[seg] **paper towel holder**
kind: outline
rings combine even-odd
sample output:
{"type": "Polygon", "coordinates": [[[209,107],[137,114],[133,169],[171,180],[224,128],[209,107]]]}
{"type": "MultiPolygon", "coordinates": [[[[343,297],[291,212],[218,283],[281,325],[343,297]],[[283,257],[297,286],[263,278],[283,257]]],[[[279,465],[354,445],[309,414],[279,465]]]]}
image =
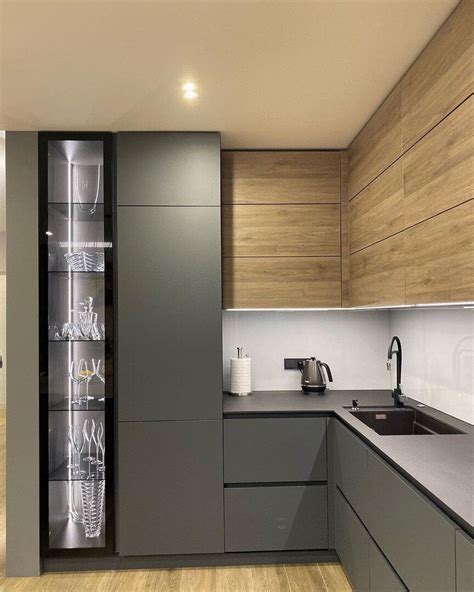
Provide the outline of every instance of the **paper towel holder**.
{"type": "Polygon", "coordinates": [[[251,368],[250,364],[251,362],[248,354],[243,355],[243,347],[237,347],[237,359],[231,357],[231,387],[228,393],[233,396],[249,396],[252,394],[251,390],[242,390],[232,389],[232,372],[233,360],[237,361],[237,365],[242,360],[248,360],[249,368],[249,373],[251,368]]]}

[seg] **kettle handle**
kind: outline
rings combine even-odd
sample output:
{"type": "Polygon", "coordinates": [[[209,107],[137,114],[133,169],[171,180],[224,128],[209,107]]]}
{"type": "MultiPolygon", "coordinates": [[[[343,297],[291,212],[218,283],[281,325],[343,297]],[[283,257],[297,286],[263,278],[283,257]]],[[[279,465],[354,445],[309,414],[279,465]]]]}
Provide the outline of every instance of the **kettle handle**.
{"type": "Polygon", "coordinates": [[[323,362],[319,362],[319,365],[324,367],[327,373],[328,378],[330,382],[333,382],[333,379],[331,371],[328,365],[329,364],[327,364],[323,362]]]}

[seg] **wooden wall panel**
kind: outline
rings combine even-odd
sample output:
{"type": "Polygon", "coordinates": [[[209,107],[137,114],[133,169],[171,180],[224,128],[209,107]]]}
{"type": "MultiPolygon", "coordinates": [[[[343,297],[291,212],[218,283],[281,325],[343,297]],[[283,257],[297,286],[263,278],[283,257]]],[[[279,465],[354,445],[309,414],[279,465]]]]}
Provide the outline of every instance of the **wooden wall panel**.
{"type": "Polygon", "coordinates": [[[406,300],[407,304],[416,303],[470,301],[474,300],[474,199],[411,228],[404,232],[406,259],[406,300]]]}
{"type": "Polygon", "coordinates": [[[473,92],[473,56],[472,52],[473,36],[473,0],[463,0],[428,45],[402,79],[402,139],[404,151],[410,147],[453,109],[473,92]]]}
{"type": "Polygon", "coordinates": [[[349,198],[351,199],[365,187],[377,176],[397,159],[401,153],[401,87],[399,83],[388,96],[383,103],[354,140],[349,149],[349,198]]]}
{"type": "Polygon", "coordinates": [[[405,269],[404,244],[402,235],[396,235],[356,253],[350,255],[350,300],[351,306],[397,305],[405,303],[405,269]]]}
{"type": "Polygon", "coordinates": [[[319,257],[286,258],[284,257],[270,258],[223,258],[224,308],[294,308],[317,307],[341,307],[340,257],[327,258],[319,257]]]}
{"type": "Polygon", "coordinates": [[[403,230],[403,198],[402,167],[400,159],[365,189],[349,202],[349,240],[351,253],[359,250],[403,230]]]}
{"type": "Polygon", "coordinates": [[[224,257],[269,256],[340,256],[340,208],[338,204],[320,204],[316,205],[270,205],[266,206],[252,205],[222,206],[223,228],[223,253],[224,257]]]}
{"type": "Polygon", "coordinates": [[[340,203],[340,151],[222,151],[222,204],[333,203],[340,203]]]}
{"type": "MultiPolygon", "coordinates": [[[[473,129],[474,99],[468,99],[403,156],[404,202],[405,227],[408,227],[468,200],[473,197],[474,149],[473,129]]],[[[390,217],[387,211],[387,220],[390,217]]]]}

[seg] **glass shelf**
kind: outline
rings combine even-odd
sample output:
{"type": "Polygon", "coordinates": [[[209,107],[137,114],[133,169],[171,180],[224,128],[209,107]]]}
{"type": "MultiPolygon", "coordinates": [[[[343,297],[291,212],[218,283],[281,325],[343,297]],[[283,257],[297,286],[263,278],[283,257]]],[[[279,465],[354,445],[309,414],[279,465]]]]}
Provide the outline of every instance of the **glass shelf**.
{"type": "MultiPolygon", "coordinates": [[[[87,404],[80,404],[82,405],[75,404],[69,405],[69,397],[65,397],[55,404],[48,407],[48,411],[59,412],[71,412],[75,413],[80,412],[105,411],[105,400],[99,400],[105,398],[103,397],[91,399],[87,404]]],[[[52,396],[53,399],[57,397],[52,396]]]]}
{"type": "Polygon", "coordinates": [[[100,473],[96,470],[97,465],[90,465],[90,461],[85,461],[84,458],[88,455],[83,453],[81,456],[81,466],[85,473],[83,476],[74,476],[71,469],[68,468],[69,460],[65,460],[62,464],[50,473],[48,481],[101,481],[105,480],[105,472],[100,473]],[[94,474],[94,478],[87,478],[87,474],[94,474]]]}

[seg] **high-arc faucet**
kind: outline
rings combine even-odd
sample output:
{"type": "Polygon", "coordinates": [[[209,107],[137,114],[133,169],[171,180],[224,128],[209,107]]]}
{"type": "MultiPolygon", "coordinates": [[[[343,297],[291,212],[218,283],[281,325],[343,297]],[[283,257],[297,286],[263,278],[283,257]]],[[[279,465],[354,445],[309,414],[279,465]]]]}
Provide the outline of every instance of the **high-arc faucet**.
{"type": "Polygon", "coordinates": [[[394,399],[394,403],[395,407],[402,407],[405,405],[401,399],[404,395],[402,394],[401,387],[402,356],[402,349],[401,342],[398,336],[394,336],[391,341],[389,347],[388,351],[387,370],[391,370],[392,368],[391,364],[393,355],[396,355],[397,362],[396,371],[396,388],[392,390],[392,398],[394,399]],[[397,344],[397,349],[394,349],[394,344],[397,344]]]}

